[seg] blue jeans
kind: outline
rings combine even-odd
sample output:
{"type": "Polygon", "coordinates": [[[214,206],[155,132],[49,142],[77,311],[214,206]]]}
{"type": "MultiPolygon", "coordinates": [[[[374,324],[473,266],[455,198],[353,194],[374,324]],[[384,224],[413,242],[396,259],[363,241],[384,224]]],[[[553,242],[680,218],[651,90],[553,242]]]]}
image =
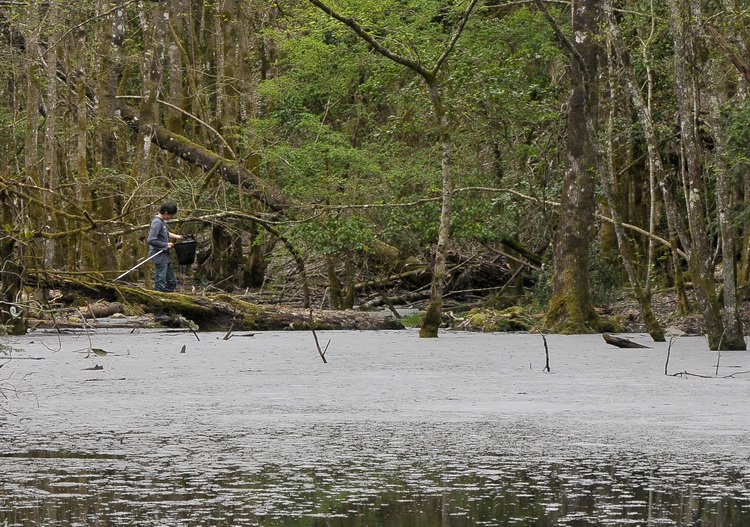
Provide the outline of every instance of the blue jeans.
{"type": "Polygon", "coordinates": [[[166,264],[154,264],[155,271],[154,280],[154,289],[161,292],[171,292],[175,290],[177,282],[173,267],[171,262],[166,264]]]}

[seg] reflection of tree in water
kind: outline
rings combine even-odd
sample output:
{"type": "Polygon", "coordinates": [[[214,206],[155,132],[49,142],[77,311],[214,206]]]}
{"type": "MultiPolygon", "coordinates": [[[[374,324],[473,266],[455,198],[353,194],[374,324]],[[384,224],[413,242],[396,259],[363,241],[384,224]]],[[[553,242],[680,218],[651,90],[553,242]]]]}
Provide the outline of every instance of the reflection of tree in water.
{"type": "Polygon", "coordinates": [[[418,525],[428,527],[483,525],[590,526],[628,523],[736,527],[749,524],[750,513],[744,505],[750,496],[748,475],[713,462],[643,459],[637,454],[628,454],[620,461],[601,458],[544,460],[536,455],[521,459],[515,454],[478,456],[468,461],[451,457],[416,463],[401,455],[367,455],[344,462],[300,459],[298,463],[247,465],[241,456],[212,467],[173,465],[167,457],[136,459],[126,456],[32,450],[22,453],[0,455],[0,464],[9,457],[22,458],[37,467],[34,474],[7,473],[16,483],[4,487],[1,496],[21,506],[10,512],[0,504],[0,520],[16,525],[36,525],[52,508],[73,521],[96,520],[114,525],[127,517],[130,525],[159,525],[180,520],[198,526],[262,525],[266,527],[307,526],[351,526],[418,525]],[[45,500],[33,499],[38,491],[45,491],[45,500]]]}
{"type": "Polygon", "coordinates": [[[693,474],[676,464],[663,470],[624,465],[608,465],[599,460],[572,460],[548,465],[503,459],[499,465],[486,465],[451,463],[440,471],[429,470],[416,464],[396,469],[391,463],[381,470],[374,466],[331,467],[310,465],[305,467],[279,466],[265,469],[246,480],[242,486],[252,490],[241,500],[254,512],[253,516],[265,526],[308,525],[347,526],[355,525],[423,525],[428,527],[482,525],[591,526],[617,523],[624,520],[690,525],[741,526],[750,518],[735,490],[748,493],[747,485],[736,486],[735,477],[716,473],[693,474]]]}

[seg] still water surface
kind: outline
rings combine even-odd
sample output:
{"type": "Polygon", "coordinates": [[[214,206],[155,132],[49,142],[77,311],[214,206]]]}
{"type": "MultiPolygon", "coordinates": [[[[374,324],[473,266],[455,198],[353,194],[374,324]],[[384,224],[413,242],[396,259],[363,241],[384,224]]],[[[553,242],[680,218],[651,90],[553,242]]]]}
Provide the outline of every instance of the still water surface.
{"type": "Polygon", "coordinates": [[[748,354],[726,354],[720,358],[706,350],[703,339],[681,339],[671,349],[670,370],[692,375],[664,376],[666,347],[632,351],[607,348],[599,336],[549,337],[552,373],[543,373],[544,351],[538,335],[445,334],[436,340],[418,339],[414,332],[339,332],[319,335],[324,344],[329,338],[328,365],[321,362],[309,333],[261,333],[222,340],[223,335],[145,331],[101,331],[91,334],[35,333],[11,343],[16,350],[0,369],[3,395],[0,417],[0,525],[279,526],[538,526],[657,525],[734,527],[750,525],[750,431],[745,404],[750,386],[748,354]]]}

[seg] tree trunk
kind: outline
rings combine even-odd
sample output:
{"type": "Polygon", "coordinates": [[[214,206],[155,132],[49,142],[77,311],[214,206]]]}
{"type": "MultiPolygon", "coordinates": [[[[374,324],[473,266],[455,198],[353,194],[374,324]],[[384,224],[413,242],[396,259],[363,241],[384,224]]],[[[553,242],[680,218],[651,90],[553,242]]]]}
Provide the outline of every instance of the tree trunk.
{"type": "Polygon", "coordinates": [[[421,62],[412,60],[394,53],[380,44],[378,40],[360,26],[354,19],[345,17],[335,11],[319,0],[308,0],[313,4],[332,17],[347,25],[361,38],[370,45],[379,53],[390,60],[406,67],[420,75],[427,85],[431,102],[438,122],[438,131],[440,138],[441,155],[442,201],[438,238],[435,254],[434,272],[432,280],[430,301],[420,332],[421,338],[434,338],[438,336],[438,329],[442,316],[442,299],[446,278],[446,257],[447,245],[450,233],[450,222],[453,190],[452,186],[451,165],[450,125],[448,121],[440,87],[437,77],[442,66],[452,51],[478,1],[470,0],[451,36],[451,39],[431,70],[427,70],[421,62]]]}
{"type": "MultiPolygon", "coordinates": [[[[188,18],[185,14],[191,11],[185,0],[171,0],[168,4],[170,30],[174,33],[168,41],[168,58],[169,70],[168,89],[169,101],[180,109],[184,107],[184,84],[187,73],[183,73],[183,55],[180,44],[176,41],[185,34],[184,29],[189,22],[188,18]]],[[[168,108],[166,112],[165,121],[167,128],[179,134],[184,134],[183,127],[182,114],[173,108],[168,108]]]]}
{"type": "MultiPolygon", "coordinates": [[[[26,81],[25,130],[23,155],[24,165],[24,174],[28,181],[38,189],[43,187],[44,173],[40,169],[43,165],[43,157],[40,145],[39,123],[42,117],[40,109],[42,105],[42,89],[40,83],[40,63],[38,59],[41,55],[42,51],[39,44],[41,27],[40,4],[39,0],[32,0],[27,7],[27,24],[28,32],[24,32],[25,50],[28,58],[24,75],[26,81]]],[[[33,201],[27,205],[26,215],[31,219],[31,223],[28,227],[32,230],[40,230],[47,220],[47,211],[39,204],[42,198],[38,195],[38,201],[33,201]]],[[[37,244],[21,249],[27,258],[25,263],[29,266],[43,268],[44,260],[38,256],[38,248],[37,244]]]]}
{"type": "MultiPolygon", "coordinates": [[[[686,314],[689,308],[682,274],[680,257],[677,253],[678,234],[684,246],[689,246],[689,237],[679,212],[679,208],[674,198],[674,191],[669,186],[661,156],[659,142],[653,121],[650,107],[639,86],[630,60],[630,56],[622,40],[611,2],[606,2],[607,17],[613,49],[620,63],[626,88],[639,120],[643,133],[647,149],[649,176],[659,184],[664,202],[668,228],[670,233],[671,255],[671,260],[675,275],[674,284],[678,299],[678,308],[681,314],[686,314]]],[[[649,224],[654,226],[653,208],[649,224]]],[[[652,201],[655,194],[652,192],[652,201]]]]}
{"type": "Polygon", "coordinates": [[[680,172],[685,190],[688,221],[692,244],[688,252],[688,267],[699,307],[703,317],[709,348],[713,350],[726,349],[725,330],[720,311],[715,282],[712,248],[706,228],[708,220],[704,206],[706,188],[703,183],[703,160],[701,154],[701,143],[698,131],[698,112],[700,108],[700,95],[695,71],[700,67],[695,35],[699,32],[688,24],[700,10],[689,0],[670,0],[669,4],[675,52],[674,57],[674,86],[678,104],[680,125],[680,172]]]}
{"type": "Polygon", "coordinates": [[[325,264],[329,287],[330,308],[334,310],[339,310],[343,308],[343,297],[341,285],[339,280],[335,262],[331,255],[325,255],[325,264]]]}
{"type": "Polygon", "coordinates": [[[438,329],[442,321],[442,298],[445,288],[447,269],[446,259],[447,247],[450,234],[450,223],[453,193],[451,170],[451,149],[449,127],[439,88],[433,80],[429,87],[431,99],[438,122],[441,145],[442,201],[438,238],[435,253],[435,260],[430,292],[430,299],[419,335],[422,338],[436,338],[438,334],[438,329]]]}
{"type": "MultiPolygon", "coordinates": [[[[719,349],[738,350],[746,350],[746,344],[744,338],[738,310],[736,264],[736,242],[735,235],[730,214],[732,207],[731,186],[729,180],[729,169],[725,159],[725,151],[726,139],[721,123],[719,101],[714,87],[710,97],[710,110],[709,114],[714,142],[717,211],[721,239],[722,255],[723,291],[723,315],[724,332],[719,349]]],[[[720,78],[720,71],[715,71],[714,78],[720,78]]]]}
{"type": "MultiPolygon", "coordinates": [[[[609,118],[607,128],[607,164],[602,171],[602,185],[612,218],[620,255],[632,288],[640,307],[642,316],[648,332],[654,341],[661,342],[666,341],[663,329],[659,323],[652,309],[648,293],[642,285],[634,265],[634,252],[630,242],[626,236],[623,228],[614,190],[616,186],[614,155],[614,140],[613,135],[617,92],[615,85],[614,57],[611,51],[612,46],[608,44],[608,77],[610,85],[609,112],[609,118]]],[[[605,11],[608,18],[612,24],[612,0],[605,0],[605,11]]],[[[618,37],[616,31],[612,31],[609,44],[618,37]]]]}
{"type": "Polygon", "coordinates": [[[213,282],[223,290],[231,291],[235,285],[234,277],[240,269],[243,262],[241,239],[223,225],[214,224],[211,230],[211,251],[208,259],[200,265],[199,276],[213,282]]]}
{"type": "Polygon", "coordinates": [[[265,282],[267,269],[271,259],[271,254],[278,241],[278,237],[261,230],[255,221],[248,229],[251,239],[251,241],[246,249],[247,253],[242,274],[242,280],[241,284],[243,287],[258,288],[262,287],[265,282]]]}
{"type": "MultiPolygon", "coordinates": [[[[216,154],[182,136],[174,133],[162,126],[152,122],[145,122],[136,111],[119,99],[116,103],[116,113],[132,130],[140,132],[149,137],[152,142],[161,148],[172,153],[194,165],[198,166],[211,173],[216,173],[229,183],[242,185],[246,195],[257,199],[274,211],[282,211],[294,202],[274,185],[261,179],[244,166],[216,154]]],[[[244,161],[253,169],[260,165],[261,159],[257,154],[244,161]]]]}
{"type": "MultiPolygon", "coordinates": [[[[283,306],[271,306],[254,304],[228,295],[216,295],[209,297],[196,297],[174,293],[164,293],[105,282],[69,279],[58,276],[39,283],[40,277],[30,277],[30,285],[47,289],[54,288],[74,293],[76,298],[92,298],[91,305],[100,300],[141,306],[144,312],[158,314],[166,326],[197,325],[201,331],[242,331],[253,330],[264,331],[324,329],[331,330],[395,330],[404,328],[403,324],[391,317],[358,311],[315,311],[311,313],[310,308],[295,308],[283,306]]],[[[52,319],[30,321],[38,327],[55,327],[56,321],[52,319]]]]}
{"type": "MultiPolygon", "coordinates": [[[[61,190],[58,160],[58,137],[57,122],[59,117],[58,106],[58,88],[57,65],[58,61],[57,46],[45,49],[45,72],[46,82],[43,157],[43,167],[42,186],[45,190],[42,195],[42,200],[45,210],[45,225],[53,232],[66,230],[62,217],[56,212],[57,208],[54,203],[54,196],[61,190]]],[[[44,265],[54,269],[64,267],[66,250],[69,242],[60,240],[50,240],[45,242],[45,250],[44,265]]],[[[58,24],[58,6],[56,0],[50,0],[44,25],[49,31],[47,38],[54,42],[58,42],[60,32],[58,24]]]]}
{"type": "MultiPolygon", "coordinates": [[[[142,33],[147,36],[144,48],[141,76],[143,80],[142,96],[139,110],[140,118],[147,123],[158,123],[158,109],[157,104],[163,75],[164,57],[164,42],[166,37],[167,13],[166,9],[157,3],[154,8],[149,6],[148,11],[139,8],[142,33]]],[[[138,142],[139,146],[133,166],[135,173],[135,180],[139,183],[150,177],[152,159],[150,130],[146,128],[138,129],[139,135],[138,142]]]]}
{"type": "Polygon", "coordinates": [[[597,88],[596,84],[598,64],[597,20],[598,0],[574,0],[572,7],[574,39],[573,45],[574,53],[571,57],[571,92],[568,100],[567,163],[563,184],[560,210],[554,250],[553,290],[545,320],[545,326],[563,333],[589,333],[597,330],[598,317],[594,309],[590,293],[589,272],[589,252],[594,233],[595,193],[595,173],[597,166],[596,133],[598,129],[597,114],[597,88]]]}
{"type": "MultiPolygon", "coordinates": [[[[17,262],[14,253],[15,240],[10,237],[2,237],[0,241],[0,325],[5,325],[5,330],[0,330],[0,336],[5,332],[14,335],[22,335],[26,333],[27,327],[27,313],[18,307],[22,290],[24,270],[17,262]],[[19,309],[17,317],[12,315],[19,309]]],[[[10,207],[6,207],[4,200],[6,196],[4,192],[0,192],[0,201],[2,201],[4,211],[2,215],[4,220],[10,207]]]]}

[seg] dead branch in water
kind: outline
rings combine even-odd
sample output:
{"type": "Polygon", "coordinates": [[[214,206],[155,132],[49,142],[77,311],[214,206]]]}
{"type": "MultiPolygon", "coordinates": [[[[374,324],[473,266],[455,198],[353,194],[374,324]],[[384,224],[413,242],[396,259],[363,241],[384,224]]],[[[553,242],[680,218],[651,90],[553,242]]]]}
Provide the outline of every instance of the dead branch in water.
{"type": "Polygon", "coordinates": [[[615,346],[619,348],[639,348],[650,349],[649,347],[635,342],[628,339],[611,335],[606,333],[602,335],[605,342],[611,345],[615,346]]]}
{"type": "Polygon", "coordinates": [[[313,335],[316,347],[319,354],[323,362],[327,363],[325,356],[325,354],[330,344],[330,339],[328,342],[324,350],[321,349],[317,335],[315,329],[313,314],[312,308],[309,312],[309,323],[311,331],[313,335]]]}
{"type": "Polygon", "coordinates": [[[664,368],[664,374],[668,376],[668,366],[671,353],[671,348],[676,338],[675,336],[672,336],[669,341],[667,353],[666,360],[664,368]]]}
{"type": "Polygon", "coordinates": [[[750,371],[737,372],[730,374],[722,376],[708,375],[697,374],[691,373],[687,371],[686,371],[676,373],[671,375],[675,377],[679,376],[684,377],[696,377],[709,379],[714,378],[719,378],[723,379],[730,378],[735,378],[735,376],[746,374],[750,374],[750,371]]]}
{"type": "Polygon", "coordinates": [[[714,378],[714,376],[708,375],[695,374],[685,371],[681,372],[680,372],[673,374],[672,375],[672,376],[676,377],[678,376],[685,377],[689,377],[710,378],[714,378]]]}

